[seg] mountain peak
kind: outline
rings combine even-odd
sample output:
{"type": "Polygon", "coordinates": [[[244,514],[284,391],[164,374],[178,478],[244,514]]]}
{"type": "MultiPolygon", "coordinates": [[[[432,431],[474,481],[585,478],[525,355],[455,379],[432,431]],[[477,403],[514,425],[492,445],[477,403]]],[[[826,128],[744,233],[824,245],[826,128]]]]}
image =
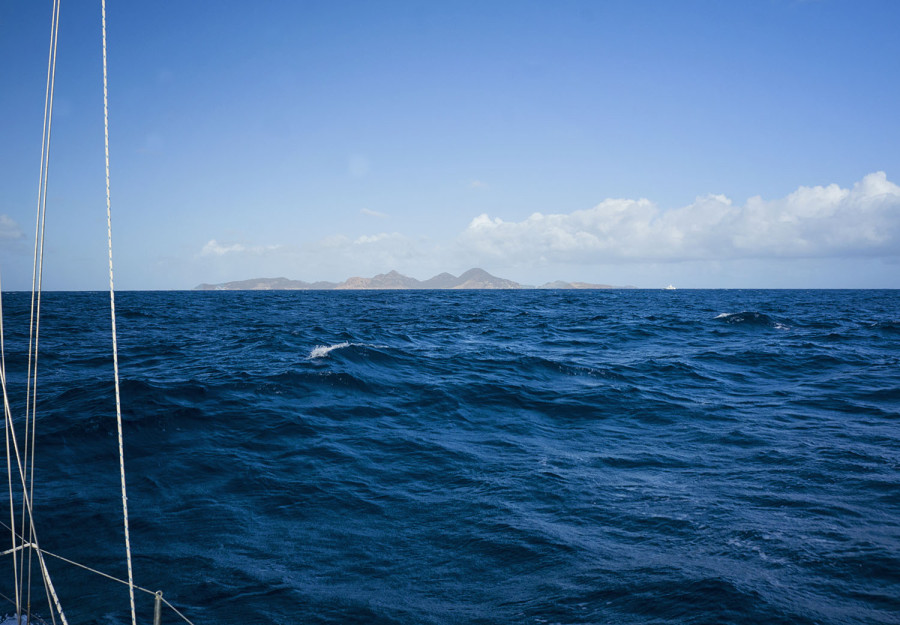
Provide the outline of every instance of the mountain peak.
{"type": "Polygon", "coordinates": [[[519,283],[494,276],[482,269],[478,268],[473,268],[463,273],[459,278],[460,283],[452,288],[463,289],[517,289],[523,287],[519,283]]]}
{"type": "Polygon", "coordinates": [[[479,268],[472,268],[461,274],[459,278],[462,280],[477,279],[489,279],[496,278],[483,269],[479,268]]]}

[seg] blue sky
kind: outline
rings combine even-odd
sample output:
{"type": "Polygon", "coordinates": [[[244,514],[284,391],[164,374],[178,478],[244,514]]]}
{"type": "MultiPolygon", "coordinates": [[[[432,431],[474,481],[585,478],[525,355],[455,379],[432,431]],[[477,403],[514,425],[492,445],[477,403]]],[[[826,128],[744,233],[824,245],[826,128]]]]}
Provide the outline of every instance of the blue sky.
{"type": "MultiPolygon", "coordinates": [[[[532,284],[558,279],[647,287],[900,287],[900,37],[900,3],[891,1],[580,2],[574,1],[342,2],[190,0],[176,3],[111,2],[108,6],[113,227],[117,287],[129,289],[168,289],[261,276],[337,280],[395,270],[418,278],[480,266],[497,275],[532,284]]],[[[99,2],[66,0],[62,7],[51,161],[44,285],[51,289],[102,289],[107,284],[99,2]]],[[[0,9],[0,266],[5,290],[29,287],[51,2],[3,0],[0,9]]]]}

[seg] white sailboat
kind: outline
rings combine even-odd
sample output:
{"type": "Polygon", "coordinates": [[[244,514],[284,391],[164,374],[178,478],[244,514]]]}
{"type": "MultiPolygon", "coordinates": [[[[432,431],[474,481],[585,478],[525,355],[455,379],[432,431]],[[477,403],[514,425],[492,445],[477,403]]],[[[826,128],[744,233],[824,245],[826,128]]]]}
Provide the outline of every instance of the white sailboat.
{"type": "Polygon", "coordinates": [[[127,579],[108,574],[43,549],[38,538],[40,523],[35,517],[33,508],[35,436],[37,401],[36,395],[38,362],[45,217],[47,201],[47,186],[60,8],[60,0],[52,2],[50,48],[48,61],[39,187],[37,207],[28,353],[27,381],[24,415],[13,414],[7,384],[5,355],[3,351],[2,296],[0,296],[0,384],[3,396],[9,501],[8,523],[2,522],[9,532],[9,548],[0,549],[1,564],[9,567],[13,584],[3,584],[2,598],[10,602],[5,617],[0,616],[0,625],[11,624],[59,622],[65,625],[69,623],[50,571],[61,562],[127,585],[132,625],[137,625],[136,594],[149,594],[154,604],[154,623],[160,624],[163,605],[187,623],[192,622],[162,596],[161,592],[136,585],[133,574],[126,488],[116,332],[110,205],[106,33],[106,0],[101,0],[103,73],[104,134],[106,151],[106,185],[110,307],[112,338],[113,383],[115,387],[118,450],[127,579]]]}

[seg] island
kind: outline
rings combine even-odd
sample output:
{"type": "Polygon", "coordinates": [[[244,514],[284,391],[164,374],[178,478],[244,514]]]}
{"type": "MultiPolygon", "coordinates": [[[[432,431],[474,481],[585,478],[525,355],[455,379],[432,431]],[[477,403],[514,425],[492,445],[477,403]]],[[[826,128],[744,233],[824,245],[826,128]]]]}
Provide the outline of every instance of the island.
{"type": "Polygon", "coordinates": [[[281,277],[275,278],[259,278],[215,284],[199,284],[194,290],[388,290],[421,290],[510,289],[601,289],[634,288],[629,286],[619,287],[603,284],[555,281],[538,286],[523,285],[511,280],[497,277],[480,268],[473,268],[458,276],[445,272],[423,281],[403,275],[396,271],[376,275],[370,278],[352,277],[340,283],[322,281],[308,282],[281,277]]]}

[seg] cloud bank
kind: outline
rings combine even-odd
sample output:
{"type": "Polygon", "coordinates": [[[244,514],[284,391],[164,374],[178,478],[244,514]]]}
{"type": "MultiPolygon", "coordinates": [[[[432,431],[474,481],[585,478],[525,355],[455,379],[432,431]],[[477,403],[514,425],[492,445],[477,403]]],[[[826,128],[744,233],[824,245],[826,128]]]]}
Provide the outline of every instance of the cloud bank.
{"type": "Polygon", "coordinates": [[[700,197],[688,206],[664,212],[650,200],[608,199],[590,209],[564,214],[535,213],[523,221],[509,222],[483,214],[473,219],[459,238],[458,245],[479,257],[515,263],[542,262],[665,262],[762,258],[814,258],[860,256],[894,256],[900,254],[900,187],[888,181],[884,171],[868,175],[847,190],[836,185],[803,187],[781,199],[765,200],[760,197],[750,198],[744,206],[734,206],[731,200],[721,194],[700,197]]]}
{"type": "MultiPolygon", "coordinates": [[[[723,195],[703,195],[687,206],[665,211],[648,199],[608,199],[589,209],[565,213],[535,213],[520,221],[508,221],[485,214],[475,217],[463,231],[439,241],[398,232],[384,232],[353,237],[338,234],[305,244],[260,245],[209,240],[196,257],[204,259],[204,272],[215,271],[224,278],[284,275],[307,280],[342,280],[351,275],[371,275],[393,269],[422,278],[443,271],[461,271],[477,265],[496,271],[520,271],[513,277],[525,282],[543,272],[553,278],[572,275],[602,276],[593,280],[627,283],[649,282],[680,267],[692,268],[682,279],[688,281],[711,271],[710,284],[739,280],[775,284],[786,260],[794,268],[812,266],[813,275],[827,265],[829,273],[849,284],[860,284],[851,268],[872,261],[900,264],[900,187],[890,182],[882,171],[868,175],[848,189],[837,185],[802,187],[783,198],[768,200],[756,196],[739,206],[723,195]]],[[[794,277],[802,284],[811,284],[811,278],[794,277]]],[[[885,283],[873,278],[872,285],[885,283]]],[[[887,276],[889,269],[877,269],[887,276]]]]}

